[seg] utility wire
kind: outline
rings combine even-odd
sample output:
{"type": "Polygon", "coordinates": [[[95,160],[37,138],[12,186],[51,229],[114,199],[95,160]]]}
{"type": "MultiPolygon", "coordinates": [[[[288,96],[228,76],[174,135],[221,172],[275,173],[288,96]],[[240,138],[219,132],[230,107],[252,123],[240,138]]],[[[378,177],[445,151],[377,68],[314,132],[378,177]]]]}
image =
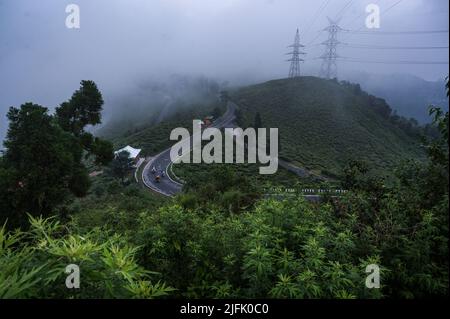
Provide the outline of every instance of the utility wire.
{"type": "Polygon", "coordinates": [[[350,0],[338,13],[335,20],[340,20],[343,16],[343,15],[347,9],[349,9],[352,5],[354,1],[355,0],[350,0]]]}
{"type": "Polygon", "coordinates": [[[366,31],[354,30],[342,29],[341,31],[345,33],[361,34],[366,35],[406,35],[427,34],[436,34],[449,33],[449,30],[434,30],[414,31],[366,31]]]}
{"type": "Polygon", "coordinates": [[[434,50],[445,49],[449,49],[449,46],[385,46],[369,45],[353,44],[345,43],[341,43],[343,46],[351,48],[366,49],[372,49],[393,50],[434,50]]]}
{"type": "MultiPolygon", "coordinates": [[[[355,22],[367,14],[365,11],[364,12],[360,14],[354,19],[349,23],[348,22],[348,26],[352,25],[355,22]]],[[[373,2],[373,4],[377,4],[382,0],[375,0],[377,1],[373,2]]]]}
{"type": "Polygon", "coordinates": [[[395,7],[400,4],[403,0],[400,0],[398,1],[391,6],[389,7],[380,14],[383,15],[385,14],[395,7]]]}
{"type": "MultiPolygon", "coordinates": [[[[395,7],[399,5],[403,0],[400,0],[398,1],[389,7],[385,10],[380,13],[380,15],[384,17],[386,14],[387,13],[395,7]]],[[[362,26],[357,30],[355,31],[360,31],[365,27],[364,25],[362,26]]],[[[369,32],[368,30],[367,32],[369,32]]]]}
{"type": "MultiPolygon", "coordinates": [[[[379,64],[405,64],[412,65],[410,64],[423,65],[447,65],[450,63],[447,61],[426,61],[404,60],[396,60],[398,61],[390,60],[392,61],[386,60],[370,60],[358,59],[347,57],[338,57],[337,60],[344,62],[364,63],[379,64]]],[[[306,61],[319,60],[323,58],[319,57],[315,57],[317,58],[313,58],[305,60],[306,61]]]]}
{"type": "Polygon", "coordinates": [[[394,64],[401,65],[399,64],[410,65],[447,65],[450,63],[447,61],[410,61],[406,60],[392,61],[384,61],[378,60],[380,61],[372,60],[364,60],[349,58],[342,57],[337,59],[340,61],[345,62],[365,63],[376,64],[394,64]]]}
{"type": "Polygon", "coordinates": [[[324,11],[329,4],[331,0],[325,0],[320,7],[319,7],[314,16],[310,21],[309,25],[308,26],[305,30],[305,34],[309,34],[308,33],[311,28],[315,23],[316,22],[319,15],[322,11],[324,11]]]}
{"type": "Polygon", "coordinates": [[[308,45],[306,46],[309,46],[313,43],[321,36],[322,32],[323,31],[318,31],[316,37],[312,40],[306,44],[308,45]]]}
{"type": "MultiPolygon", "coordinates": [[[[321,11],[319,7],[318,13],[322,12],[327,8],[331,1],[332,0],[328,0],[325,4],[321,9],[321,11]]],[[[320,36],[322,31],[318,31],[316,37],[307,44],[310,44],[317,40],[320,36]]],[[[316,15],[316,16],[312,24],[311,23],[309,30],[318,18],[318,15],[316,15]]]]}
{"type": "MultiPolygon", "coordinates": [[[[336,19],[334,20],[337,20],[341,19],[346,10],[350,8],[354,1],[355,0],[351,0],[345,4],[343,8],[341,8],[341,9],[336,16],[336,19]]],[[[321,32],[324,30],[320,30],[316,36],[311,41],[306,44],[309,45],[315,42],[321,35],[321,32]]],[[[329,3],[330,2],[327,2],[327,6],[329,3]]]]}

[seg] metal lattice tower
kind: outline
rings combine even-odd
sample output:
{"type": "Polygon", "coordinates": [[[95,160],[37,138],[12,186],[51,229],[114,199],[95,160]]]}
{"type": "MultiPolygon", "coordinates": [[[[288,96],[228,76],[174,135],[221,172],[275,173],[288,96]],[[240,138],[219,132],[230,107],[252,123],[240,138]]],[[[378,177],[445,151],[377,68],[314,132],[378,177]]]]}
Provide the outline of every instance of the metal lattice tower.
{"type": "Polygon", "coordinates": [[[325,52],[320,58],[323,60],[321,68],[321,73],[320,75],[328,79],[337,78],[337,58],[339,57],[337,53],[337,47],[340,43],[337,38],[338,32],[342,30],[338,25],[338,21],[334,21],[329,18],[328,19],[330,25],[322,31],[327,31],[329,35],[327,40],[321,43],[321,44],[325,46],[325,52]]]}
{"type": "Polygon", "coordinates": [[[289,78],[293,78],[300,77],[300,62],[303,62],[304,60],[300,58],[300,55],[304,55],[307,53],[299,51],[301,50],[299,49],[305,46],[301,44],[300,43],[300,38],[299,29],[297,28],[294,44],[290,45],[289,48],[293,48],[292,52],[287,53],[287,55],[292,55],[291,59],[287,60],[287,61],[291,62],[289,73],[289,78]]]}

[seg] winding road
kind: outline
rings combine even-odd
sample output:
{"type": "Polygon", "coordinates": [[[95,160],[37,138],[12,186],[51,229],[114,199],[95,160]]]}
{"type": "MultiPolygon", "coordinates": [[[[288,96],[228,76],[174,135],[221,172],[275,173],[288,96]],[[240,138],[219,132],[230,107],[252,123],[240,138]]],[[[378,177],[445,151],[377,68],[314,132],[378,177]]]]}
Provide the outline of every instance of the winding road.
{"type": "MultiPolygon", "coordinates": [[[[142,172],[142,180],[145,186],[156,192],[166,196],[173,196],[178,193],[181,192],[183,185],[172,178],[169,172],[172,162],[170,158],[170,147],[155,156],[147,163],[146,163],[142,172]],[[159,182],[155,182],[155,175],[151,172],[154,166],[158,173],[165,171],[165,177],[160,178],[159,182]]],[[[226,112],[213,123],[212,127],[219,128],[233,127],[234,125],[236,105],[232,102],[228,102],[226,112]]],[[[192,135],[190,138],[192,143],[192,135]]]]}
{"type": "MultiPolygon", "coordinates": [[[[171,147],[154,156],[149,162],[146,163],[142,172],[142,181],[145,186],[158,193],[167,196],[173,196],[182,191],[183,184],[175,180],[174,179],[174,175],[171,171],[171,166],[172,162],[170,158],[170,153],[171,147]],[[152,172],[153,166],[160,176],[161,172],[165,172],[165,177],[161,177],[159,182],[156,183],[155,176],[152,172]]],[[[235,127],[234,121],[235,119],[235,112],[237,105],[230,101],[227,104],[227,111],[213,123],[212,127],[219,128],[219,129],[228,127],[232,128],[235,127]]],[[[278,165],[295,174],[301,177],[305,177],[313,175],[308,170],[296,166],[288,162],[279,159],[278,165]]],[[[313,200],[320,198],[316,195],[305,195],[308,199],[313,200]]],[[[321,176],[316,176],[314,177],[320,180],[325,180],[325,178],[321,176]]],[[[192,136],[190,136],[192,146],[192,136]]]]}

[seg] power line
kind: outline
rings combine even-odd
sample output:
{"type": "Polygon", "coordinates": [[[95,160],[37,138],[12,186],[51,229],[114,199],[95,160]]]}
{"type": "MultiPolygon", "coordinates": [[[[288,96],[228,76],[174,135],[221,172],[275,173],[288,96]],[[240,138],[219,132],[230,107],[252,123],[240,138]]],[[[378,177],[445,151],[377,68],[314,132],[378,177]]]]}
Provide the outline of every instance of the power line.
{"type": "Polygon", "coordinates": [[[319,15],[322,11],[324,11],[329,4],[331,0],[325,0],[322,4],[318,9],[313,17],[310,21],[309,25],[305,30],[305,34],[309,34],[308,33],[311,28],[315,23],[316,22],[319,15]]]}
{"type": "Polygon", "coordinates": [[[350,0],[338,13],[335,19],[338,23],[341,18],[342,20],[343,15],[347,9],[348,10],[351,7],[354,1],[355,0],[350,0]]]}
{"type": "Polygon", "coordinates": [[[342,32],[347,33],[357,34],[370,35],[406,35],[427,34],[436,34],[449,33],[449,30],[434,30],[414,31],[364,31],[356,30],[342,29],[342,32]]]}
{"type": "MultiPolygon", "coordinates": [[[[342,17],[343,17],[343,13],[353,5],[354,0],[351,0],[345,4],[343,8],[341,8],[341,9],[336,16],[336,18],[335,20],[337,24],[342,17]]],[[[315,42],[321,35],[321,31],[323,31],[324,30],[319,30],[315,38],[306,44],[309,45],[315,42]]],[[[321,10],[323,11],[330,2],[329,0],[326,4],[325,8],[321,10]]],[[[381,0],[377,0],[379,1],[381,0]]]]}
{"type": "MultiPolygon", "coordinates": [[[[448,34],[450,30],[424,30],[402,31],[374,31],[362,30],[364,26],[356,30],[347,29],[343,29],[338,26],[338,22],[332,21],[329,17],[330,26],[321,31],[328,31],[329,35],[328,40],[319,45],[326,45],[326,50],[324,54],[317,58],[307,60],[307,61],[320,59],[323,60],[321,70],[321,75],[328,78],[337,77],[337,61],[353,63],[393,64],[404,65],[448,65],[449,63],[445,61],[431,61],[409,60],[367,60],[348,57],[340,57],[337,53],[337,46],[341,44],[349,48],[359,49],[382,50],[438,50],[449,49],[449,46],[399,46],[377,45],[371,45],[348,43],[342,43],[337,40],[337,33],[341,32],[347,35],[355,34],[368,35],[390,36],[401,35],[417,35],[448,34]]],[[[341,19],[344,13],[352,6],[354,1],[350,0],[341,9],[336,16],[341,19]]],[[[401,4],[404,0],[399,0],[380,13],[384,15],[389,12],[401,4]]],[[[315,38],[307,44],[309,46],[313,43],[321,36],[319,32],[315,38]]],[[[364,15],[364,12],[356,17],[352,23],[364,15]]],[[[382,0],[373,0],[378,3],[382,0]]]]}
{"type": "Polygon", "coordinates": [[[434,50],[445,49],[449,49],[449,46],[386,46],[368,45],[354,44],[344,43],[340,43],[343,45],[350,48],[365,49],[372,49],[393,50],[434,50]]]}
{"type": "Polygon", "coordinates": [[[354,58],[339,57],[339,61],[346,62],[364,63],[377,64],[396,64],[401,65],[399,64],[412,65],[447,65],[450,63],[447,61],[414,61],[402,60],[396,61],[368,60],[352,59],[354,58]]]}
{"type": "MultiPolygon", "coordinates": [[[[450,63],[447,61],[429,61],[407,60],[396,60],[398,61],[392,60],[369,60],[359,59],[348,57],[338,56],[336,60],[344,62],[366,63],[377,64],[409,64],[426,65],[430,64],[431,65],[447,65],[450,63]]],[[[318,57],[314,58],[307,59],[304,61],[320,60],[323,58],[321,57],[318,57]]]]}
{"type": "MultiPolygon", "coordinates": [[[[404,0],[400,0],[398,1],[389,7],[385,10],[380,13],[383,17],[392,9],[401,3],[404,0]]],[[[364,25],[362,26],[357,30],[355,31],[360,31],[365,27],[364,25]]],[[[378,0],[377,4],[379,1],[381,0],[378,0]]],[[[371,31],[366,31],[369,32],[371,31]]]]}
{"type": "Polygon", "coordinates": [[[380,14],[384,15],[385,14],[395,7],[400,4],[403,0],[400,0],[398,1],[391,6],[389,7],[380,14]]]}
{"type": "MultiPolygon", "coordinates": [[[[405,34],[403,35],[410,34],[429,34],[448,33],[448,30],[442,30],[420,31],[400,31],[396,32],[396,31],[392,32],[386,31],[360,31],[365,27],[363,26],[356,30],[342,29],[342,32],[349,34],[378,35],[392,35],[399,34],[397,35],[405,34]]],[[[383,16],[392,9],[400,4],[404,0],[399,0],[381,13],[383,16]]],[[[343,12],[351,6],[353,0],[350,0],[340,11],[337,16],[342,12],[343,12]]],[[[308,45],[313,44],[320,36],[320,32],[312,41],[308,42],[307,46],[308,45]]],[[[361,14],[357,19],[361,16],[365,14],[361,14]]],[[[382,0],[378,0],[377,3],[380,1],[382,0]]]]}
{"type": "MultiPolygon", "coordinates": [[[[340,42],[340,44],[346,47],[352,48],[367,49],[385,49],[390,50],[390,49],[394,50],[398,49],[399,50],[430,50],[449,49],[450,47],[448,46],[389,46],[377,45],[355,44],[343,42],[340,42]]],[[[320,46],[323,44],[316,44],[311,46],[311,47],[315,47],[320,46]]]]}
{"type": "MultiPolygon", "coordinates": [[[[330,3],[331,0],[328,0],[325,4],[321,9],[319,7],[318,13],[319,13],[323,11],[327,8],[330,3]]],[[[314,42],[321,34],[321,30],[317,32],[317,36],[312,40],[309,43],[308,41],[308,45],[314,42]]],[[[318,16],[317,14],[313,22],[310,26],[309,29],[313,26],[315,22],[318,18],[318,16]]]]}
{"type": "Polygon", "coordinates": [[[320,37],[322,33],[321,33],[323,30],[320,31],[319,32],[318,30],[317,35],[314,39],[307,43],[307,46],[311,45],[313,43],[320,37]]]}
{"type": "MultiPolygon", "coordinates": [[[[356,18],[351,21],[353,22],[348,23],[348,27],[349,26],[351,25],[362,17],[366,15],[368,13],[364,12],[360,14],[359,14],[356,18]]],[[[382,0],[377,0],[372,4],[377,4],[382,0]]]]}

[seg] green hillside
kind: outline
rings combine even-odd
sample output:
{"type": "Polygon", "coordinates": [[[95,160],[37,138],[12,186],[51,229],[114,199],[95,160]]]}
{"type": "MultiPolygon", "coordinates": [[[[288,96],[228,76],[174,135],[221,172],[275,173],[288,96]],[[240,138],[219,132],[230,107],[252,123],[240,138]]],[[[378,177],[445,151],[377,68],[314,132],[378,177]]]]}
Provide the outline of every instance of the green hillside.
{"type": "Polygon", "coordinates": [[[376,169],[380,170],[392,167],[402,159],[423,157],[418,139],[409,136],[391,121],[389,107],[386,102],[362,91],[359,86],[333,80],[326,80],[313,77],[303,77],[298,79],[290,79],[276,80],[239,89],[232,93],[231,97],[239,106],[238,124],[245,127],[253,126],[256,114],[260,113],[263,127],[279,128],[280,157],[318,173],[331,176],[338,175],[349,160],[364,160],[376,169]]]}
{"type": "Polygon", "coordinates": [[[174,142],[169,139],[171,131],[175,128],[180,127],[191,128],[193,119],[203,118],[205,116],[216,113],[221,115],[225,110],[225,105],[221,102],[217,101],[204,104],[197,104],[180,110],[161,122],[157,124],[150,125],[135,132],[131,133],[125,133],[124,135],[112,138],[111,139],[116,149],[120,148],[127,145],[131,145],[134,147],[142,148],[144,155],[154,155],[171,146],[174,142]]]}

